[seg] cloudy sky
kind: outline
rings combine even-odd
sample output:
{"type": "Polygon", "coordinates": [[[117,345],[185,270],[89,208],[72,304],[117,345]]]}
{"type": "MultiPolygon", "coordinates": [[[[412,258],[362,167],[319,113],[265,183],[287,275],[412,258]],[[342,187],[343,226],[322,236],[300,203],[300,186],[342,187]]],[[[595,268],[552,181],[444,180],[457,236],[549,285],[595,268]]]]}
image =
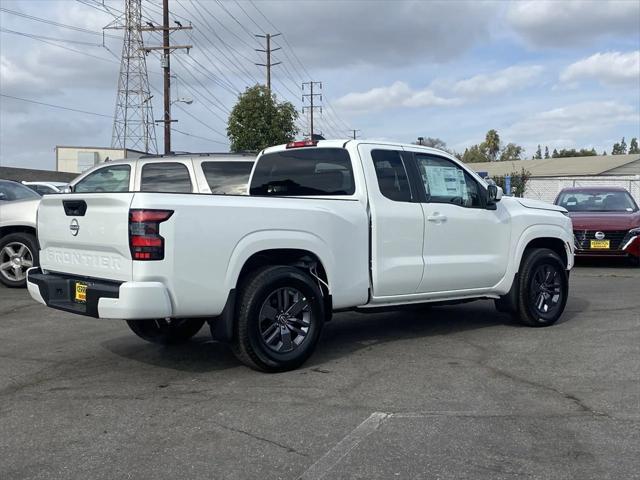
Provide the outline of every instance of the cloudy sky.
{"type": "MultiPolygon", "coordinates": [[[[323,116],[315,121],[326,137],[346,137],[357,128],[361,137],[413,142],[419,136],[439,137],[457,151],[482,140],[487,129],[496,128],[504,141],[522,144],[530,157],[539,143],[554,148],[592,148],[609,152],[614,141],[640,135],[640,1],[480,1],[268,1],[170,0],[173,20],[194,24],[193,32],[176,32],[171,39],[175,44],[194,44],[189,56],[178,52],[172,61],[178,84],[173,98],[191,98],[193,104],[175,103],[173,149],[185,151],[226,151],[225,120],[239,91],[264,79],[264,69],[252,64],[264,61],[255,33],[283,33],[274,43],[282,48],[273,55],[283,64],[273,67],[274,92],[301,108],[301,81],[323,81],[323,116]]],[[[0,0],[0,119],[0,164],[37,168],[54,168],[54,145],[110,146],[117,85],[122,31],[108,30],[103,45],[102,28],[115,20],[124,7],[124,0],[106,1],[106,9],[100,0],[0,0]],[[23,101],[28,100],[77,110],[81,113],[23,101]]],[[[147,56],[155,119],[161,116],[161,71],[158,56],[147,56]]],[[[159,0],[142,0],[144,21],[160,22],[159,0]]],[[[146,45],[159,44],[159,34],[145,34],[146,45]]],[[[307,129],[308,120],[301,115],[300,128],[307,129]]],[[[162,145],[162,132],[158,127],[158,145],[162,145]]]]}

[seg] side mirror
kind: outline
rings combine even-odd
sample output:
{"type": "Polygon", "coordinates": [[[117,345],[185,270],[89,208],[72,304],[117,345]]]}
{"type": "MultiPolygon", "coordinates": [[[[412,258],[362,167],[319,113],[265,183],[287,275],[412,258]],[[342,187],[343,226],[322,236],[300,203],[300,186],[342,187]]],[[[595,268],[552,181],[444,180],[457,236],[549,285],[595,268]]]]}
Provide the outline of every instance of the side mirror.
{"type": "Polygon", "coordinates": [[[61,193],[72,193],[73,189],[72,186],[68,185],[62,188],[61,193]]]}
{"type": "Polygon", "coordinates": [[[487,188],[487,204],[492,205],[500,201],[503,195],[503,191],[501,187],[496,185],[489,185],[487,188]]]}

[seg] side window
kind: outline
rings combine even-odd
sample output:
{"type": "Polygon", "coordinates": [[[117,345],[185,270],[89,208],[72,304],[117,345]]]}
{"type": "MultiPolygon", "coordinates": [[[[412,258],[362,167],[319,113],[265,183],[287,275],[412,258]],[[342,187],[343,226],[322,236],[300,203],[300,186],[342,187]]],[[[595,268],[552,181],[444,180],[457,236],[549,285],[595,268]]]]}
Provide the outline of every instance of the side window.
{"type": "Polygon", "coordinates": [[[115,165],[102,168],[95,171],[88,175],[74,186],[74,192],[81,193],[106,192],[129,192],[130,165],[115,165]]]}
{"type": "Polygon", "coordinates": [[[385,197],[395,201],[408,202],[412,201],[412,194],[405,165],[400,153],[401,152],[389,150],[373,150],[371,153],[376,173],[380,191],[385,197]]]}
{"type": "Polygon", "coordinates": [[[475,179],[452,161],[439,157],[421,154],[416,154],[416,161],[424,184],[428,203],[449,203],[465,207],[482,207],[481,188],[475,179]]]}
{"type": "Polygon", "coordinates": [[[253,164],[252,162],[244,162],[234,161],[232,162],[202,162],[202,169],[212,194],[222,194],[241,195],[246,194],[249,178],[253,164]]]}
{"type": "Polygon", "coordinates": [[[181,193],[192,193],[192,185],[189,173],[187,168],[184,164],[180,163],[156,162],[158,163],[147,163],[142,168],[140,190],[150,192],[181,193]]]}

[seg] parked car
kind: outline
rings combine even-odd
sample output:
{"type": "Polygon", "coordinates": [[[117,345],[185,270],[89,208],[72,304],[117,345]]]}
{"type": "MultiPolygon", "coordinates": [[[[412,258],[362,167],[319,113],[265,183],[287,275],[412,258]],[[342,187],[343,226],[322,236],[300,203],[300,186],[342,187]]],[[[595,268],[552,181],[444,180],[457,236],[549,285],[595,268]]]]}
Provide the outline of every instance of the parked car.
{"type": "Polygon", "coordinates": [[[7,180],[0,180],[0,282],[9,287],[24,287],[26,283],[26,273],[27,269],[38,265],[38,247],[36,237],[36,215],[41,196],[34,191],[19,183],[7,180]]]}
{"type": "Polygon", "coordinates": [[[62,193],[69,184],[66,182],[58,182],[26,181],[22,181],[21,183],[26,186],[35,191],[41,195],[49,194],[62,193]]]}
{"type": "Polygon", "coordinates": [[[205,193],[241,195],[247,193],[249,176],[255,160],[255,155],[243,154],[183,154],[166,156],[145,156],[141,158],[113,161],[99,165],[85,172],[70,183],[67,190],[79,193],[148,191],[174,193],[205,193]]]}
{"type": "Polygon", "coordinates": [[[575,187],[563,189],[558,195],[554,203],[567,209],[573,223],[575,241],[576,255],[582,257],[626,257],[636,264],[640,264],[640,212],[638,206],[628,191],[624,188],[608,187],[575,187]]]}
{"type": "Polygon", "coordinates": [[[296,142],[266,149],[259,156],[251,174],[249,196],[173,194],[157,193],[158,182],[144,192],[100,194],[85,194],[77,183],[73,193],[44,197],[38,217],[42,268],[28,271],[28,288],[34,299],[53,308],[104,319],[125,319],[135,334],[151,342],[172,343],[188,340],[208,321],[215,339],[230,341],[238,358],[249,366],[264,371],[282,371],[298,367],[312,354],[323,326],[333,312],[354,309],[367,312],[419,303],[454,303],[493,298],[499,310],[511,313],[527,326],[550,326],[562,315],[568,296],[568,273],[573,265],[573,232],[565,209],[545,202],[503,196],[500,187],[488,185],[466,165],[443,151],[414,145],[329,140],[296,142]]]}

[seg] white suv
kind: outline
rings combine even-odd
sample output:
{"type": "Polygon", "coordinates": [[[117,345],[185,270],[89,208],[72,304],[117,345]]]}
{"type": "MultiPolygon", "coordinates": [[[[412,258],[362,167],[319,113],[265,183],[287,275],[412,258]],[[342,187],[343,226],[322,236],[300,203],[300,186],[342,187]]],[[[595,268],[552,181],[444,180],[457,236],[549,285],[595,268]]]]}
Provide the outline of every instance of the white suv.
{"type": "Polygon", "coordinates": [[[248,181],[255,159],[253,154],[180,154],[167,156],[149,156],[132,159],[113,161],[94,167],[75,179],[70,183],[68,191],[80,193],[152,191],[157,192],[175,193],[246,194],[248,181]]]}

